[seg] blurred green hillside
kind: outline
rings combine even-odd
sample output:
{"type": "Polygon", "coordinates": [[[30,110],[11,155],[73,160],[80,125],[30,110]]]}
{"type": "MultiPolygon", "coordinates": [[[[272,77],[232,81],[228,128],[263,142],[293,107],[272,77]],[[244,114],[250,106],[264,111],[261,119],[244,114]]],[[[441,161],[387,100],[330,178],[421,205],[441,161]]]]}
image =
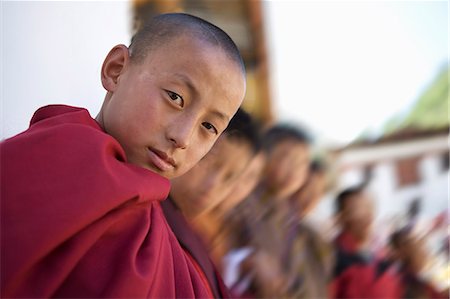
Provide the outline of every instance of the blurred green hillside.
{"type": "Polygon", "coordinates": [[[390,119],[383,128],[383,135],[388,135],[405,129],[428,130],[443,128],[449,126],[449,112],[448,108],[449,98],[449,69],[447,65],[437,76],[437,77],[430,85],[423,94],[417,101],[411,110],[405,115],[397,115],[390,119]]]}

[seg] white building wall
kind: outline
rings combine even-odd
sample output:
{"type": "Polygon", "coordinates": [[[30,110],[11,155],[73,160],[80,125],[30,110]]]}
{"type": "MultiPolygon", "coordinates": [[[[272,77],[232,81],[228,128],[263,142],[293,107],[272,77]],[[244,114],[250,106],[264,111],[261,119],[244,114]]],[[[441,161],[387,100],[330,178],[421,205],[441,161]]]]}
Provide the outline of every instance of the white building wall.
{"type": "MultiPolygon", "coordinates": [[[[391,219],[395,215],[404,215],[411,201],[417,198],[421,198],[421,216],[430,219],[449,207],[449,170],[442,170],[441,155],[448,150],[448,138],[444,136],[435,136],[429,138],[363,148],[350,149],[342,153],[337,166],[343,169],[337,181],[337,192],[349,187],[361,184],[364,179],[364,165],[372,165],[372,174],[368,189],[374,198],[377,210],[377,220],[391,219]],[[415,185],[399,186],[397,176],[396,163],[398,159],[416,156],[423,157],[418,163],[419,183],[415,185]]],[[[321,208],[322,216],[324,213],[324,204],[321,208]]]]}
{"type": "Polygon", "coordinates": [[[426,155],[421,161],[419,168],[421,175],[421,177],[424,181],[429,182],[433,181],[435,179],[439,176],[439,172],[440,165],[439,156],[437,155],[426,155]]]}
{"type": "Polygon", "coordinates": [[[399,213],[401,210],[401,205],[398,201],[394,200],[395,187],[396,185],[395,169],[393,164],[388,162],[384,162],[376,165],[373,170],[372,179],[369,184],[368,189],[373,196],[376,203],[377,220],[384,218],[384,217],[393,213],[399,213]]]}
{"type": "Polygon", "coordinates": [[[355,167],[346,170],[342,172],[338,179],[338,190],[340,190],[353,186],[358,185],[362,183],[364,178],[364,173],[362,168],[360,167],[355,167]]]}

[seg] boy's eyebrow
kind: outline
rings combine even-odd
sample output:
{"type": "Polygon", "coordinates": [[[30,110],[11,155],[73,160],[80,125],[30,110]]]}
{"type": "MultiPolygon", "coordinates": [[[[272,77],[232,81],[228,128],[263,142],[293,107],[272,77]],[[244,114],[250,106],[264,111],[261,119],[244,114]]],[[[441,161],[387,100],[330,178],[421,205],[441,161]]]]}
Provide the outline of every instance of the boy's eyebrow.
{"type": "Polygon", "coordinates": [[[215,110],[216,111],[212,111],[212,114],[214,114],[220,118],[227,122],[229,122],[229,117],[228,117],[224,114],[219,111],[215,110]]]}
{"type": "Polygon", "coordinates": [[[198,93],[198,91],[195,85],[189,76],[186,75],[181,73],[176,73],[173,75],[179,79],[179,80],[183,81],[183,82],[188,88],[191,92],[192,93],[197,95],[198,93]]]}

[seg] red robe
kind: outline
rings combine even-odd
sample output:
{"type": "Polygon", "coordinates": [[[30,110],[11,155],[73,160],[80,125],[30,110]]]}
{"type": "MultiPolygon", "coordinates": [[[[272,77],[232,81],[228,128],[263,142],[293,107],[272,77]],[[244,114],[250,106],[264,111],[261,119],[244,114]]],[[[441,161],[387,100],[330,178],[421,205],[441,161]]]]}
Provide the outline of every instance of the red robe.
{"type": "Polygon", "coordinates": [[[334,278],[330,286],[331,298],[353,298],[358,299],[369,298],[373,299],[386,298],[402,298],[402,292],[400,280],[395,270],[390,264],[378,259],[371,255],[365,255],[358,251],[357,243],[350,233],[344,233],[340,234],[336,240],[337,251],[334,278]]]}
{"type": "Polygon", "coordinates": [[[230,294],[214,264],[210,258],[207,249],[199,235],[193,230],[188,222],[171,197],[161,203],[163,211],[168,223],[182,247],[192,258],[204,275],[207,282],[215,298],[230,298],[230,294]]]}
{"type": "Polygon", "coordinates": [[[1,297],[114,297],[153,298],[158,297],[173,298],[212,297],[195,266],[180,246],[165,220],[160,204],[168,195],[170,181],[152,172],[127,163],[124,151],[115,139],[105,133],[85,109],[58,105],[43,107],[36,112],[27,131],[2,142],[0,147],[1,177],[1,297]]]}

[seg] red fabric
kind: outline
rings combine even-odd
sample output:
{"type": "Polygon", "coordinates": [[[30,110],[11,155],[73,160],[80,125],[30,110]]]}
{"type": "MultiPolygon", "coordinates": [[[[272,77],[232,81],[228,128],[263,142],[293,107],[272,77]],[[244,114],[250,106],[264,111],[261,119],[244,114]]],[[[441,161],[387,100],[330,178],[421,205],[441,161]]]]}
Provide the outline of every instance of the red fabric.
{"type": "Polygon", "coordinates": [[[136,298],[149,297],[182,298],[207,297],[209,293],[195,267],[180,246],[165,220],[159,201],[165,199],[169,190],[169,181],[153,172],[128,164],[123,150],[114,138],[104,133],[84,109],[58,105],[44,107],[36,112],[27,131],[1,143],[1,297],[131,297],[136,298]]]}
{"type": "Polygon", "coordinates": [[[380,261],[373,259],[367,259],[358,253],[356,243],[352,236],[344,233],[337,237],[336,244],[340,253],[337,256],[335,276],[330,286],[331,298],[402,298],[403,291],[401,285],[400,277],[396,273],[395,269],[387,268],[379,273],[380,261]]]}
{"type": "Polygon", "coordinates": [[[337,237],[335,242],[337,246],[339,246],[341,250],[342,250],[349,253],[356,253],[358,250],[358,244],[354,237],[351,234],[347,233],[342,233],[337,236],[337,237]]]}
{"type": "Polygon", "coordinates": [[[186,254],[193,264],[200,275],[201,278],[205,285],[208,286],[208,298],[213,298],[215,297],[211,288],[209,284],[209,282],[202,269],[198,263],[196,261],[189,253],[190,252],[186,252],[186,254]]]}
{"type": "Polygon", "coordinates": [[[194,263],[210,288],[212,297],[223,298],[231,298],[228,290],[224,284],[220,275],[217,271],[215,266],[209,257],[207,250],[200,237],[197,233],[193,231],[191,227],[179,209],[175,204],[172,198],[169,195],[168,199],[161,203],[162,210],[168,223],[181,246],[186,253],[194,262],[194,263]]]}

